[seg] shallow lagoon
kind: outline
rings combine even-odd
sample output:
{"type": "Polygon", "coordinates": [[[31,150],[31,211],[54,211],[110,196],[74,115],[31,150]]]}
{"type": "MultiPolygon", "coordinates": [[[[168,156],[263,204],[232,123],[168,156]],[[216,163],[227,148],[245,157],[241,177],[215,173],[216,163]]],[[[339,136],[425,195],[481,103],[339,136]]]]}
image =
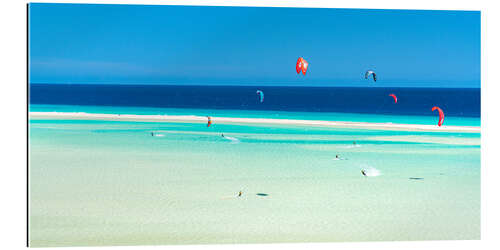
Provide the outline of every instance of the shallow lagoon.
{"type": "Polygon", "coordinates": [[[384,131],[280,125],[255,125],[214,124],[210,127],[192,123],[164,123],[31,119],[30,125],[30,246],[179,244],[360,241],[480,239],[480,133],[462,133],[384,131]],[[361,169],[377,169],[381,175],[364,178],[361,169]],[[240,141],[236,143],[221,137],[221,132],[240,141]],[[334,160],[337,154],[347,160],[334,160]],[[244,194],[237,198],[240,189],[244,194]]]}

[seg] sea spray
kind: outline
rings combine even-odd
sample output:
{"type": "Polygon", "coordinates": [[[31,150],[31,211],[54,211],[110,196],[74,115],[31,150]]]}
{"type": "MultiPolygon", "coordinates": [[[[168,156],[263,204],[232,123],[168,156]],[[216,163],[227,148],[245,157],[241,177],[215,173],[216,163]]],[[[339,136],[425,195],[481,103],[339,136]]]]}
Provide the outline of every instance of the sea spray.
{"type": "Polygon", "coordinates": [[[240,140],[236,138],[228,136],[224,136],[225,139],[229,140],[231,144],[236,144],[240,142],[240,140]]]}
{"type": "Polygon", "coordinates": [[[361,170],[364,171],[365,175],[369,177],[373,177],[381,175],[381,171],[371,166],[364,164],[361,165],[361,170]]]}

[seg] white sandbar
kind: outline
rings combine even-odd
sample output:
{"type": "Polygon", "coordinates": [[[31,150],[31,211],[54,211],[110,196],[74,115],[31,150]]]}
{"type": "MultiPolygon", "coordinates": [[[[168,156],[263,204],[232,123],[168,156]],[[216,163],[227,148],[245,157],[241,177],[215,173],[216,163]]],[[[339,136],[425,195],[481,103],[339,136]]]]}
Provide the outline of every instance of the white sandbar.
{"type": "MultiPolygon", "coordinates": [[[[452,132],[480,133],[480,127],[472,126],[445,126],[414,124],[375,123],[361,122],[328,121],[316,120],[275,119],[263,118],[244,118],[222,117],[211,117],[212,123],[227,124],[233,124],[237,123],[244,124],[268,124],[295,125],[314,126],[331,127],[348,128],[365,129],[388,130],[417,131],[452,132]]],[[[167,122],[192,122],[207,123],[207,117],[190,115],[149,115],[115,114],[104,114],[75,112],[29,112],[30,119],[58,119],[81,120],[98,120],[121,121],[167,122]]]]}

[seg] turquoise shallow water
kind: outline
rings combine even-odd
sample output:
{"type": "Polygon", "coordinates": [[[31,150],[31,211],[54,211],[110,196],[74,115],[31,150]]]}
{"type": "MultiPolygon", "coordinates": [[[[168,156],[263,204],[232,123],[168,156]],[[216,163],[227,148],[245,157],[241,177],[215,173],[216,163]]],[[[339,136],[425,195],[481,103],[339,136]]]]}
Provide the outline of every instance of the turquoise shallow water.
{"type": "MultiPolygon", "coordinates": [[[[58,120],[30,120],[30,229],[31,246],[56,246],[231,243],[363,241],[480,239],[480,134],[365,130],[281,125],[242,125],[214,124],[208,129],[204,124],[58,120]],[[362,169],[377,176],[364,177],[361,173],[362,169]],[[347,160],[334,160],[337,154],[347,160]],[[222,138],[221,133],[238,141],[222,138]],[[235,197],[241,189],[243,196],[235,197]]],[[[408,117],[323,113],[296,113],[248,111],[159,109],[103,107],[47,106],[31,105],[30,111],[148,114],[181,114],[238,117],[287,118],[325,120],[336,120],[425,124],[435,122],[435,117],[408,117]]],[[[479,119],[447,117],[446,125],[480,125],[479,119]]]]}

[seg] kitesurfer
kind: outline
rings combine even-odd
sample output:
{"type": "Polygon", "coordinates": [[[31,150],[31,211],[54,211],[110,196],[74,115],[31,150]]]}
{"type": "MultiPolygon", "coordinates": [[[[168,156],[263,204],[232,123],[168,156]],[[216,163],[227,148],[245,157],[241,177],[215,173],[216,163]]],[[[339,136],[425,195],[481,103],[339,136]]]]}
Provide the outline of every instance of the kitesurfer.
{"type": "Polygon", "coordinates": [[[437,110],[439,114],[439,118],[438,125],[439,127],[443,124],[444,120],[444,112],[439,107],[435,106],[430,110],[433,111],[437,110]]]}
{"type": "Polygon", "coordinates": [[[372,76],[375,83],[377,79],[376,77],[376,73],[372,70],[369,70],[365,72],[365,79],[368,79],[370,75],[371,76],[372,76]]]}
{"type": "Polygon", "coordinates": [[[207,122],[207,127],[210,127],[211,123],[212,125],[211,117],[209,116],[207,116],[208,121],[207,122]]]}
{"type": "Polygon", "coordinates": [[[308,67],[308,63],[304,58],[300,57],[299,57],[296,64],[296,68],[297,74],[300,74],[302,72],[303,75],[307,75],[306,74],[308,67]]]}
{"type": "Polygon", "coordinates": [[[394,103],[397,103],[398,101],[397,96],[394,94],[389,94],[389,96],[393,97],[394,101],[394,103]]]}
{"type": "Polygon", "coordinates": [[[257,90],[256,93],[259,94],[260,98],[260,99],[261,104],[264,100],[264,95],[263,91],[259,90],[257,90]]]}

